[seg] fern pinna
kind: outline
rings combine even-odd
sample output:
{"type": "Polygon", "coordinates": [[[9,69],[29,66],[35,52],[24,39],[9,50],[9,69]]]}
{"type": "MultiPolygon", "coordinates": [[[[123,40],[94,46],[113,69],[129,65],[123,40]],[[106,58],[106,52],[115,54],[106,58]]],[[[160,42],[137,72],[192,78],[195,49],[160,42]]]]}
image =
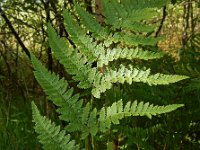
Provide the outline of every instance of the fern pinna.
{"type": "MultiPolygon", "coordinates": [[[[151,85],[164,85],[176,82],[188,78],[187,76],[179,75],[168,75],[160,73],[152,74],[150,69],[142,69],[131,63],[127,66],[126,64],[119,63],[119,60],[131,60],[135,59],[148,60],[161,58],[164,54],[164,52],[144,50],[141,45],[153,45],[162,38],[146,37],[143,33],[152,31],[153,27],[141,22],[141,20],[147,20],[152,18],[155,14],[155,7],[160,7],[166,5],[167,1],[152,0],[145,3],[138,1],[138,4],[130,5],[130,0],[125,0],[120,2],[113,0],[106,0],[102,2],[106,25],[104,26],[98,23],[91,14],[87,12],[80,6],[74,2],[75,9],[80,21],[76,20],[74,15],[66,9],[63,13],[65,27],[72,42],[69,42],[64,38],[59,37],[52,26],[48,23],[48,30],[49,44],[55,57],[64,67],[67,73],[71,75],[73,80],[77,82],[79,88],[91,90],[91,95],[95,98],[100,99],[102,94],[106,92],[106,90],[111,89],[114,83],[125,83],[132,84],[135,82],[142,82],[151,85]],[[155,1],[157,1],[157,5],[151,4],[155,1]],[[142,16],[138,15],[142,12],[142,16]],[[96,66],[92,65],[96,62],[96,66]]],[[[157,106],[147,103],[135,101],[130,101],[125,103],[121,100],[116,101],[110,106],[100,104],[102,109],[97,108],[88,100],[81,99],[79,94],[73,94],[73,88],[68,88],[68,82],[54,73],[50,73],[38,60],[33,54],[32,56],[32,63],[35,70],[34,74],[37,80],[50,100],[58,107],[57,111],[60,115],[60,119],[68,123],[65,129],[67,133],[75,133],[80,134],[80,139],[85,139],[105,134],[111,131],[113,125],[118,125],[123,118],[134,116],[146,116],[150,118],[153,116],[173,111],[182,106],[182,104],[175,104],[164,106],[157,106]]],[[[51,124],[47,119],[40,116],[34,103],[33,108],[34,122],[36,122],[36,132],[40,135],[39,138],[42,144],[50,144],[44,139],[56,140],[56,137],[60,139],[57,149],[63,149],[59,147],[70,145],[69,136],[65,137],[63,132],[56,126],[51,124]],[[42,132],[43,128],[42,123],[51,126],[48,134],[42,132]]],[[[79,148],[73,142],[72,148],[79,148]]]]}

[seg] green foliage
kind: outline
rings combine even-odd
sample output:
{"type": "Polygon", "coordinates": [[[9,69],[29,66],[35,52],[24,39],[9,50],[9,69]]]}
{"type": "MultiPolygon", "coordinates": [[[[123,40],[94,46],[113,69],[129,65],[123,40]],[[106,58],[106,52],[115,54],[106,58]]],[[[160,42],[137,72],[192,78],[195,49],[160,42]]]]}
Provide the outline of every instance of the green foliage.
{"type": "MultiPolygon", "coordinates": [[[[154,0],[142,2],[138,1],[135,5],[130,4],[131,1],[126,0],[120,3],[118,1],[110,0],[112,1],[105,0],[103,3],[103,13],[105,17],[105,21],[106,25],[102,25],[95,20],[92,15],[87,12],[79,5],[74,3],[76,12],[65,10],[63,13],[65,28],[69,35],[69,41],[58,36],[54,28],[48,23],[49,44],[55,57],[64,67],[67,73],[73,77],[71,78],[79,84],[77,86],[82,93],[90,93],[82,97],[78,94],[74,94],[73,88],[69,88],[68,83],[65,79],[47,70],[37,58],[33,54],[31,57],[32,63],[35,70],[34,75],[48,97],[57,107],[57,111],[60,115],[60,119],[66,123],[65,131],[70,134],[72,138],[78,141],[85,140],[85,146],[88,150],[87,142],[91,140],[91,145],[94,150],[95,142],[101,142],[101,137],[108,134],[115,135],[115,126],[123,126],[120,124],[132,124],[125,119],[138,118],[135,116],[146,116],[151,119],[153,116],[167,113],[184,106],[183,104],[171,104],[163,106],[154,105],[143,101],[139,102],[133,98],[129,95],[128,99],[124,97],[117,97],[112,101],[108,99],[109,102],[104,103],[108,94],[108,90],[116,86],[129,84],[134,86],[138,82],[150,85],[167,85],[188,78],[188,76],[182,75],[177,75],[158,73],[151,73],[151,68],[142,67],[138,67],[141,60],[145,61],[160,58],[164,56],[163,52],[149,48],[148,45],[155,45],[161,38],[156,38],[152,36],[146,36],[145,33],[153,30],[152,26],[148,26],[146,21],[150,20],[154,17],[156,12],[154,8],[159,8],[167,4],[167,1],[154,0]],[[76,19],[80,17],[80,22],[76,19]]],[[[65,132],[46,119],[46,117],[41,117],[35,105],[33,103],[33,117],[36,124],[36,131],[39,135],[40,142],[44,145],[44,148],[61,147],[67,147],[68,144],[78,148],[73,142],[69,142],[69,135],[65,136],[65,132]]],[[[112,143],[109,138],[104,138],[108,141],[103,142],[104,146],[107,143],[110,148],[112,143]]],[[[114,92],[108,96],[114,98],[114,92]]]]}
{"type": "MultiPolygon", "coordinates": [[[[36,136],[33,129],[33,125],[31,121],[32,117],[31,111],[30,108],[30,104],[25,102],[19,90],[16,90],[16,86],[15,88],[9,86],[9,90],[4,87],[3,88],[1,83],[0,85],[0,136],[0,149],[28,149],[33,150],[36,148],[40,149],[40,145],[36,138],[36,136]]],[[[33,99],[29,97],[28,96],[26,100],[30,101],[33,99]]],[[[5,84],[6,83],[8,82],[6,78],[3,80],[5,84]]]]}
{"type": "Polygon", "coordinates": [[[95,136],[99,130],[101,132],[106,132],[111,128],[111,124],[119,124],[119,120],[123,119],[124,117],[133,116],[147,116],[150,118],[154,115],[170,112],[178,108],[184,106],[181,104],[177,104],[165,106],[154,106],[147,103],[139,102],[135,101],[132,103],[129,101],[123,108],[123,104],[122,100],[114,103],[109,107],[104,107],[98,112],[96,108],[92,109],[89,103],[83,108],[83,101],[79,99],[79,95],[77,94],[73,96],[73,88],[67,90],[68,83],[63,79],[59,79],[59,77],[53,73],[52,75],[32,54],[32,61],[35,71],[34,73],[37,80],[40,84],[48,97],[55,105],[59,106],[58,111],[61,114],[60,119],[69,122],[69,125],[65,128],[69,131],[82,131],[82,138],[84,138],[90,134],[93,136],[95,136]],[[71,111],[65,111],[69,109],[71,111]]]}
{"type": "MultiPolygon", "coordinates": [[[[136,28],[137,30],[138,25],[138,23],[141,23],[140,31],[142,31],[143,25],[140,21],[142,20],[146,20],[145,21],[150,19],[154,16],[156,15],[156,10],[152,8],[158,7],[156,8],[166,5],[167,1],[165,0],[161,1],[157,1],[151,0],[152,1],[147,0],[141,1],[143,2],[138,1],[134,1],[134,2],[129,0],[121,1],[121,3],[116,2],[118,1],[113,0],[109,1],[110,0],[106,0],[102,2],[103,6],[103,13],[106,18],[106,23],[111,25],[115,28],[124,28],[126,29],[135,28],[135,24],[137,25],[136,28]]],[[[145,28],[144,28],[145,30],[147,29],[145,28]]]]}
{"type": "Polygon", "coordinates": [[[97,79],[94,84],[95,88],[93,88],[92,93],[95,97],[99,98],[101,93],[105,92],[107,88],[108,89],[110,89],[112,87],[112,83],[122,83],[126,82],[130,84],[131,84],[134,82],[140,82],[147,83],[150,85],[164,85],[177,82],[178,81],[188,78],[187,76],[173,75],[167,75],[158,73],[154,75],[150,75],[150,69],[146,70],[140,70],[142,69],[133,68],[130,64],[129,68],[125,68],[125,66],[121,65],[120,65],[119,69],[114,70],[110,69],[111,70],[106,70],[105,75],[98,81],[97,79]]]}
{"type": "Polygon", "coordinates": [[[38,137],[40,141],[43,145],[43,148],[47,150],[52,150],[50,149],[59,150],[75,150],[79,149],[79,145],[75,145],[75,141],[70,141],[70,135],[65,135],[65,131],[61,131],[59,126],[56,126],[55,123],[51,123],[51,121],[47,119],[47,118],[40,115],[39,111],[34,103],[32,103],[33,119],[33,120],[36,124],[35,125],[35,130],[39,135],[38,137]]]}
{"type": "Polygon", "coordinates": [[[57,35],[53,28],[49,24],[49,29],[48,31],[49,35],[49,39],[50,45],[55,54],[56,58],[63,64],[66,70],[69,74],[76,75],[72,78],[76,81],[80,81],[77,87],[84,88],[88,88],[92,87],[92,93],[94,97],[99,98],[101,93],[112,87],[112,83],[118,82],[123,83],[127,80],[130,85],[132,81],[149,83],[150,85],[165,84],[173,83],[188,77],[184,76],[172,75],[168,75],[160,74],[150,75],[150,69],[144,71],[133,67],[131,64],[128,69],[123,66],[119,66],[121,67],[114,70],[110,68],[107,63],[121,58],[126,59],[131,59],[135,58],[140,59],[146,59],[144,60],[160,58],[163,54],[162,52],[158,53],[148,51],[144,51],[137,48],[133,49],[122,49],[118,48],[110,49],[104,49],[103,45],[93,42],[92,38],[87,35],[83,28],[82,28],[73,20],[71,15],[66,11],[64,11],[65,25],[69,33],[71,38],[76,45],[77,49],[73,49],[70,45],[57,35]],[[104,74],[97,70],[101,68],[107,64],[104,74]],[[97,62],[97,67],[92,67],[91,63],[95,61],[97,62]]]}
{"type": "Polygon", "coordinates": [[[88,78],[90,72],[91,64],[87,63],[87,57],[85,57],[80,53],[75,53],[73,48],[68,45],[63,39],[58,38],[53,28],[49,25],[48,31],[49,35],[49,41],[50,45],[55,51],[54,53],[56,58],[63,64],[67,72],[72,75],[76,75],[72,78],[76,81],[81,81],[78,86],[83,88],[87,88],[91,87],[91,82],[88,78]],[[77,70],[79,70],[79,72],[77,75],[77,70]]]}

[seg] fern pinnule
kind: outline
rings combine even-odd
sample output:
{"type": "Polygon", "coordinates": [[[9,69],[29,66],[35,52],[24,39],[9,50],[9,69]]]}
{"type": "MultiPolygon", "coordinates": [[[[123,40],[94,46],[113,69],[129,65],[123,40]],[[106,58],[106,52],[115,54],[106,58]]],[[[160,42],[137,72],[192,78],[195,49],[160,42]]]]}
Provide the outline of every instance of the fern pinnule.
{"type": "Polygon", "coordinates": [[[149,135],[155,134],[157,132],[162,129],[162,124],[157,124],[153,126],[151,126],[147,128],[136,127],[132,128],[128,126],[122,126],[124,127],[120,126],[119,127],[117,126],[116,128],[118,131],[124,135],[132,135],[136,134],[137,135],[142,135],[139,137],[149,137],[149,135]]]}
{"type": "Polygon", "coordinates": [[[148,25],[144,23],[140,22],[132,21],[125,20],[121,25],[121,28],[127,30],[129,30],[137,32],[144,32],[148,33],[149,32],[153,32],[155,30],[156,26],[157,25],[148,25]]]}
{"type": "MultiPolygon", "coordinates": [[[[125,9],[130,11],[134,9],[138,9],[151,8],[161,8],[171,2],[169,1],[171,0],[141,0],[143,1],[135,0],[137,1],[129,0],[124,0],[120,2],[122,3],[121,4],[125,7],[125,9]]],[[[115,0],[110,0],[113,1],[115,0]]]]}
{"type": "Polygon", "coordinates": [[[125,106],[123,106],[123,103],[121,99],[120,101],[114,102],[110,107],[104,108],[104,107],[100,110],[99,115],[99,120],[98,118],[100,130],[102,132],[106,132],[111,126],[111,124],[119,124],[119,122],[122,118],[130,116],[147,116],[148,118],[152,118],[152,116],[170,112],[175,110],[179,108],[185,106],[182,104],[173,104],[165,106],[159,106],[157,105],[155,106],[151,104],[142,102],[138,103],[137,101],[132,102],[127,102],[125,106]]]}
{"type": "Polygon", "coordinates": [[[158,38],[152,37],[145,37],[142,35],[129,35],[122,32],[118,32],[114,33],[113,37],[114,41],[119,42],[117,41],[121,41],[121,43],[128,45],[130,45],[137,46],[141,44],[142,45],[154,45],[159,41],[163,39],[162,37],[156,37],[158,38]]]}
{"type": "Polygon", "coordinates": [[[100,55],[99,59],[98,57],[97,66],[99,67],[103,67],[103,65],[108,65],[109,62],[120,59],[126,59],[130,60],[137,59],[147,60],[154,59],[158,59],[164,56],[164,53],[162,52],[155,52],[144,50],[138,48],[134,49],[123,48],[114,48],[111,50],[112,49],[107,49],[105,55],[100,55]]]}

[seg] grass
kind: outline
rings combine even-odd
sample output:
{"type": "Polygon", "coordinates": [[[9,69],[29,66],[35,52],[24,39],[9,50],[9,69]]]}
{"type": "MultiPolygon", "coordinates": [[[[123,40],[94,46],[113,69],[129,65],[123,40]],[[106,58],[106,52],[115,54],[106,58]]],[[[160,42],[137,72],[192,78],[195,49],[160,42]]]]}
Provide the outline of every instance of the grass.
{"type": "Polygon", "coordinates": [[[40,145],[37,140],[33,128],[32,118],[31,111],[31,107],[30,103],[32,99],[31,97],[26,97],[25,101],[23,96],[22,98],[20,91],[10,92],[12,91],[5,90],[5,88],[0,87],[0,149],[5,150],[26,150],[26,149],[30,150],[34,149],[35,150],[40,149],[40,145]]]}

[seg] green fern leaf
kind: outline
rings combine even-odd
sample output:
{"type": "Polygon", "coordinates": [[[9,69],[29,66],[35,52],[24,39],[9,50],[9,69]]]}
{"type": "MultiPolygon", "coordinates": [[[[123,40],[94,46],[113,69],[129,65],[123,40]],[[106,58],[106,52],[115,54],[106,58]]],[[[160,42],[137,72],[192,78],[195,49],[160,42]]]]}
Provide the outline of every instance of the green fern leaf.
{"type": "Polygon", "coordinates": [[[34,55],[31,55],[32,63],[35,70],[34,75],[36,76],[35,77],[40,84],[46,94],[51,101],[56,105],[60,107],[57,111],[61,114],[60,118],[66,121],[70,121],[75,119],[76,117],[78,122],[78,118],[82,105],[82,100],[78,101],[79,97],[79,94],[72,96],[73,90],[72,88],[68,90],[67,87],[68,87],[68,83],[63,79],[59,79],[59,76],[57,76],[53,73],[51,74],[37,59],[34,55]],[[67,114],[66,110],[70,110],[69,114],[68,112],[67,114]]]}
{"type": "Polygon", "coordinates": [[[107,49],[105,55],[100,55],[100,56],[97,62],[97,66],[99,67],[103,67],[103,65],[108,65],[109,62],[120,59],[120,58],[123,59],[130,59],[128,60],[137,59],[141,59],[145,60],[156,59],[160,58],[164,56],[164,53],[162,52],[157,52],[145,51],[141,49],[137,48],[136,49],[132,49],[124,48],[125,49],[117,48],[113,48],[115,49],[110,50],[112,49],[107,49]]]}
{"type": "MultiPolygon", "coordinates": [[[[156,3],[152,5],[149,0],[147,1],[144,0],[143,2],[135,1],[127,1],[127,0],[120,2],[120,3],[115,0],[105,0],[102,2],[103,8],[103,12],[106,19],[107,24],[113,25],[115,28],[126,27],[129,23],[129,25],[133,23],[130,22],[137,21],[151,19],[152,17],[156,15],[156,13],[155,9],[152,9],[152,8],[166,5],[167,1],[155,1],[151,3],[156,3]],[[158,3],[161,2],[161,4],[158,3]]],[[[140,27],[142,31],[142,26],[140,26],[140,27]]],[[[134,22],[133,25],[134,27],[134,22]]]]}
{"type": "Polygon", "coordinates": [[[175,104],[164,106],[157,106],[159,105],[154,106],[151,104],[142,102],[138,103],[139,102],[135,101],[131,104],[131,102],[128,102],[123,108],[123,103],[121,99],[120,101],[116,102],[113,103],[111,107],[104,108],[104,107],[100,110],[99,117],[98,122],[99,120],[99,125],[101,133],[102,132],[106,132],[111,126],[111,124],[119,124],[119,121],[123,118],[129,116],[146,116],[150,118],[151,120],[152,116],[170,112],[175,110],[179,108],[185,106],[182,104],[175,104]]]}
{"type": "Polygon", "coordinates": [[[93,33],[94,37],[99,37],[101,39],[107,39],[110,33],[109,34],[109,30],[99,24],[95,18],[90,14],[87,11],[83,10],[83,8],[77,4],[75,4],[76,11],[78,14],[80,18],[82,24],[83,23],[87,28],[87,29],[93,33]]]}
{"type": "Polygon", "coordinates": [[[70,37],[76,45],[79,50],[88,58],[88,62],[92,63],[93,62],[97,59],[99,53],[101,53],[100,49],[98,49],[98,53],[97,52],[96,47],[97,43],[92,41],[94,40],[93,39],[86,35],[86,31],[78,25],[78,23],[74,21],[73,16],[69,14],[69,13],[66,9],[63,13],[65,25],[65,27],[68,32],[70,36],[70,37]]]}
{"type": "Polygon", "coordinates": [[[58,37],[55,31],[51,25],[48,25],[48,33],[50,45],[54,54],[55,57],[59,60],[61,64],[63,64],[67,72],[72,75],[76,75],[72,78],[76,81],[80,81],[79,86],[82,88],[87,88],[91,87],[91,83],[88,79],[88,76],[91,66],[92,65],[87,63],[87,59],[79,53],[78,52],[74,52],[75,50],[71,47],[62,39],[58,37]]]}
{"type": "Polygon", "coordinates": [[[106,18],[106,23],[112,25],[113,25],[114,28],[118,28],[121,27],[124,22],[139,21],[143,20],[152,19],[152,17],[156,15],[158,13],[154,10],[156,9],[147,8],[135,9],[131,10],[131,12],[125,12],[126,10],[124,9],[122,4],[121,4],[116,1],[110,1],[106,0],[102,3],[105,5],[104,8],[107,6],[110,11],[113,11],[113,13],[108,13],[104,14],[106,18]],[[114,13],[114,17],[113,15],[114,13]]]}
{"type": "MultiPolygon", "coordinates": [[[[81,22],[85,25],[87,29],[93,33],[94,37],[96,37],[102,39],[107,39],[105,40],[109,43],[116,42],[122,42],[126,44],[130,44],[134,45],[141,44],[152,45],[158,42],[161,38],[149,38],[141,36],[129,35],[124,34],[116,33],[113,35],[109,34],[112,32],[106,28],[101,26],[91,15],[78,5],[76,3],[76,10],[79,16],[80,16],[81,22]]],[[[140,13],[149,14],[149,11],[148,13],[143,11],[135,11],[140,15],[135,14],[132,16],[130,16],[131,20],[128,21],[127,17],[123,22],[117,24],[116,27],[117,28],[124,27],[127,29],[135,29],[135,31],[145,31],[143,32],[149,31],[151,31],[155,28],[148,26],[144,25],[144,28],[143,26],[141,27],[142,24],[138,22],[133,22],[133,21],[138,19],[134,19],[133,20],[134,16],[145,16],[140,13]]],[[[110,17],[112,18],[112,20],[110,21],[112,24],[110,25],[113,25],[113,16],[111,14],[109,10],[110,17]]],[[[120,9],[120,13],[118,14],[122,14],[122,10],[124,10],[125,9],[120,9]]],[[[77,38],[73,40],[77,41],[77,38]]],[[[116,20],[119,20],[117,17],[116,20]]],[[[73,31],[77,31],[79,30],[75,30],[73,31]]],[[[118,7],[121,6],[120,4],[118,7]]],[[[67,18],[70,17],[69,15],[67,18]]],[[[79,27],[77,26],[76,26],[77,28],[79,27]]],[[[139,18],[142,19],[141,17],[139,18]]],[[[73,28],[75,27],[74,25],[73,28]]],[[[68,29],[70,28],[69,26],[68,29]]],[[[79,35],[80,37],[80,32],[79,35]]],[[[92,44],[95,45],[97,44],[92,44]]]]}
{"type": "Polygon", "coordinates": [[[141,0],[143,1],[139,0],[125,0],[121,1],[121,2],[127,11],[129,10],[130,12],[132,9],[136,9],[151,8],[160,8],[168,4],[169,2],[170,4],[170,0],[141,0]]]}
{"type": "Polygon", "coordinates": [[[70,134],[66,135],[65,131],[60,129],[60,126],[57,126],[45,117],[41,116],[38,109],[37,110],[37,106],[32,102],[33,120],[36,124],[35,125],[35,131],[39,134],[38,138],[43,145],[43,148],[46,150],[77,150],[79,149],[79,145],[76,145],[74,140],[70,140],[70,134]]]}
{"type": "Polygon", "coordinates": [[[125,44],[137,46],[140,44],[145,45],[154,45],[159,41],[163,39],[162,37],[156,37],[158,38],[152,37],[145,37],[141,35],[128,35],[121,32],[119,33],[115,33],[113,36],[114,41],[116,42],[120,41],[125,44]]]}
{"type": "Polygon", "coordinates": [[[99,129],[98,130],[97,117],[97,109],[95,109],[97,108],[93,109],[93,111],[91,111],[88,121],[88,125],[90,128],[90,132],[92,136],[95,136],[97,133],[99,129]]]}
{"type": "Polygon", "coordinates": [[[136,68],[134,68],[130,65],[129,64],[129,69],[122,65],[121,65],[119,69],[117,70],[115,70],[107,69],[102,78],[101,78],[94,82],[94,88],[92,89],[92,93],[96,98],[100,98],[100,94],[105,92],[106,90],[111,88],[113,83],[114,83],[118,82],[123,84],[125,82],[132,84],[133,80],[135,82],[140,82],[147,83],[150,85],[164,85],[177,82],[181,80],[189,78],[187,76],[179,75],[167,75],[158,73],[154,75],[150,75],[150,69],[146,70],[140,70],[136,68]]]}
{"type": "Polygon", "coordinates": [[[155,30],[156,26],[154,25],[147,25],[143,23],[134,21],[130,21],[126,20],[127,21],[122,22],[121,27],[122,29],[134,31],[139,32],[151,32],[155,30]]]}

